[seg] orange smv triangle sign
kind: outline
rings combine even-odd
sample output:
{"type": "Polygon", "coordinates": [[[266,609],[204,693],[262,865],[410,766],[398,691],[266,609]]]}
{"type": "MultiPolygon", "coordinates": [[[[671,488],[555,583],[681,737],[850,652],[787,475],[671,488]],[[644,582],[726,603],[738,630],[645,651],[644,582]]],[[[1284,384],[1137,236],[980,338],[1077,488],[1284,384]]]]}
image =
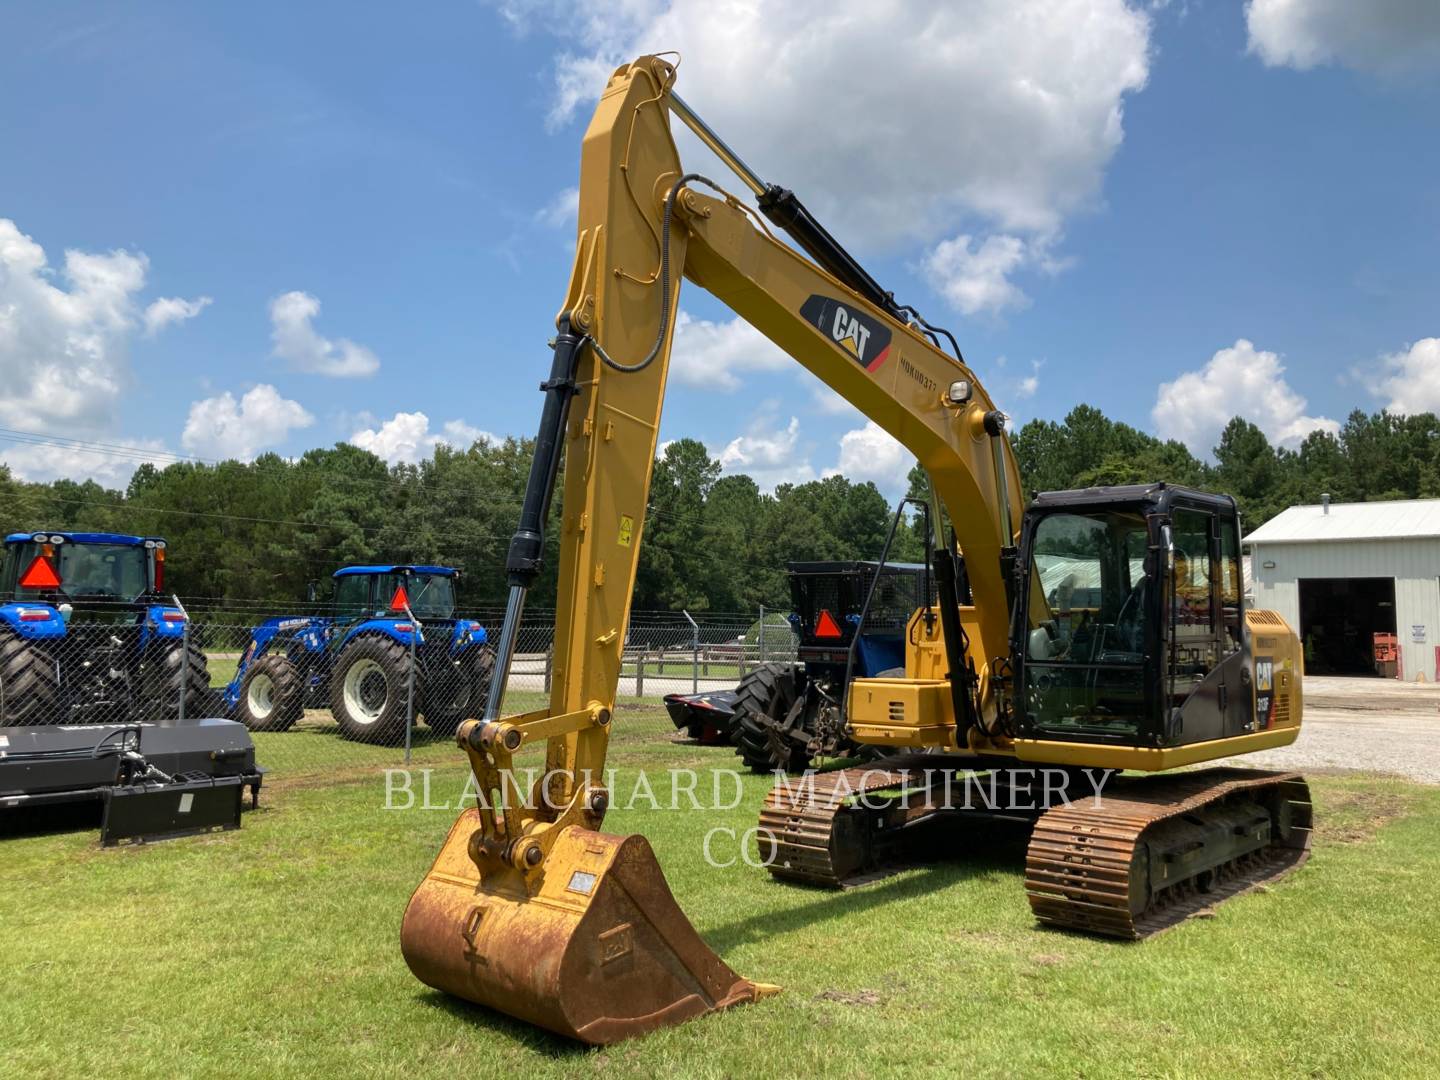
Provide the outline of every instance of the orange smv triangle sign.
{"type": "Polygon", "coordinates": [[[19,585],[24,588],[45,589],[60,588],[61,580],[48,560],[43,556],[36,556],[19,581],[19,585]]]}
{"type": "Polygon", "coordinates": [[[408,608],[408,596],[403,585],[399,585],[396,589],[389,606],[390,610],[403,611],[408,608]]]}
{"type": "Polygon", "coordinates": [[[816,638],[842,638],[842,631],[838,623],[827,609],[821,609],[815,632],[816,638]]]}

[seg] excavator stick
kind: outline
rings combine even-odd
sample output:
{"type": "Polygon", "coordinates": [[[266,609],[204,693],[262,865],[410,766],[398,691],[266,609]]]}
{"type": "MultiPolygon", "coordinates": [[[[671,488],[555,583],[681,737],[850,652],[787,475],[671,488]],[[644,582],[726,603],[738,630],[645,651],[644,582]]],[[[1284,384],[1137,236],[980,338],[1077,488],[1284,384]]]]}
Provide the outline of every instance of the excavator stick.
{"type": "Polygon", "coordinates": [[[478,810],[470,809],[458,819],[434,865],[412,897],[402,924],[402,950],[415,977],[435,988],[589,1044],[605,1045],[765,996],[775,989],[740,978],[707,947],[678,907],[647,841],[639,835],[621,837],[572,826],[562,830],[542,868],[530,882],[519,871],[481,881],[467,849],[479,824],[478,810]]]}

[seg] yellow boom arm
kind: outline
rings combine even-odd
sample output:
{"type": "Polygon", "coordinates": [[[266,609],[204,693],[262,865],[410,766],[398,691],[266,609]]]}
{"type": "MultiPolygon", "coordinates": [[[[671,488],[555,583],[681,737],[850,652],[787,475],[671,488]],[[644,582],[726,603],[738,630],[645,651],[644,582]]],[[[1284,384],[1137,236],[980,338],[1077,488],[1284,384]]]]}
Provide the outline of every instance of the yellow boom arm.
{"type": "Polygon", "coordinates": [[[675,188],[683,173],[669,128],[668,87],[673,71],[664,61],[649,56],[615,72],[583,142],[577,256],[559,324],[589,339],[618,364],[635,365],[654,350],[648,365],[629,372],[610,366],[593,346],[581,347],[564,444],[565,470],[553,690],[549,710],[501,723],[525,742],[549,739],[548,766],[569,778],[601,776],[643,531],[682,274],[717,297],[913,453],[931,476],[964,552],[975,606],[967,619],[985,709],[993,708],[986,686],[988,661],[1009,654],[1007,604],[999,554],[1019,527],[1018,473],[1006,439],[986,432],[995,407],[969,369],[934,346],[922,333],[881,311],[770,233],[737,199],[699,193],[700,182],[675,188]],[[999,442],[1003,471],[997,475],[994,445],[999,442]],[[667,232],[664,205],[674,191],[667,232]]]}
{"type": "MultiPolygon", "coordinates": [[[[983,719],[994,715],[989,662],[1010,653],[1002,549],[1013,544],[1020,516],[1018,475],[1000,415],[970,370],[916,329],[775,237],[756,214],[706,178],[684,174],[669,126],[674,111],[759,193],[751,173],[670,92],[675,68],[658,57],[643,57],[612,75],[583,141],[575,264],[563,307],[526,507],[509,559],[512,587],[486,719],[459,728],[483,797],[461,820],[406,914],[405,953],[417,975],[433,985],[589,1041],[603,1041],[756,996],[765,989],[740,979],[708,951],[677,909],[641,839],[608,837],[597,830],[608,801],[603,774],[656,448],[682,275],[712,293],[913,453],[928,472],[964,553],[974,604],[961,613],[977,677],[972,698],[983,719]],[[538,566],[545,517],[562,447],[565,464],[553,685],[548,709],[501,718],[498,713],[528,584],[538,566]],[[546,743],[546,776],[525,799],[506,789],[513,754],[541,740],[546,743]]],[[[974,749],[986,737],[972,727],[963,736],[974,749]]]]}

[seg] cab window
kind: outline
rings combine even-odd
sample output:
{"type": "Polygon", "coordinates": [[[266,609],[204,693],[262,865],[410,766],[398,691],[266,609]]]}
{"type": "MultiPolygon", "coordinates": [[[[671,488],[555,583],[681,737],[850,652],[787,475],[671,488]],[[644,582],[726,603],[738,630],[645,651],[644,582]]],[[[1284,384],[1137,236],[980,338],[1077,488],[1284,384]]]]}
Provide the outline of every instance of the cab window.
{"type": "Polygon", "coordinates": [[[346,617],[364,617],[369,615],[371,578],[366,575],[357,574],[340,576],[337,580],[335,595],[335,608],[337,616],[346,617]]]}
{"type": "MultiPolygon", "coordinates": [[[[1168,592],[1165,616],[1168,622],[1171,641],[1169,664],[1174,694],[1183,699],[1217,666],[1222,656],[1230,650],[1221,648],[1227,637],[1222,630],[1220,567],[1212,560],[1212,541],[1215,519],[1212,514],[1192,509],[1178,509],[1172,516],[1171,584],[1168,592]]],[[[1238,583],[1238,565],[1233,573],[1238,583]]],[[[1238,592],[1235,611],[1238,619],[1238,592]]]]}
{"type": "Polygon", "coordinates": [[[1137,511],[1104,511],[1087,513],[1051,513],[1037,524],[1031,547],[1030,588],[1027,598],[1029,621],[1023,688],[1026,713],[1037,728],[1059,734],[1103,733],[1130,737],[1137,733],[1145,715],[1146,622],[1154,594],[1146,569],[1149,529],[1145,517],[1137,511]]]}
{"type": "Polygon", "coordinates": [[[1239,525],[1237,521],[1222,521],[1220,523],[1220,593],[1221,615],[1225,633],[1224,649],[1229,654],[1241,649],[1242,639],[1242,603],[1243,581],[1238,535],[1239,525]]]}

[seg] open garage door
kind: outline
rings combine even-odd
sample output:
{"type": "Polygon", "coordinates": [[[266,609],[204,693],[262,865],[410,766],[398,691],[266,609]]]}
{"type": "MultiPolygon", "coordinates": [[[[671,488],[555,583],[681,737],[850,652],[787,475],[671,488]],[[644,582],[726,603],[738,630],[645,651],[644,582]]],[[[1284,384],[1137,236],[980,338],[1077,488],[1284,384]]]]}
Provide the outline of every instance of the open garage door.
{"type": "Polygon", "coordinates": [[[1396,629],[1395,583],[1393,578],[1350,578],[1346,579],[1300,579],[1299,584],[1300,623],[1307,673],[1321,675],[1377,675],[1374,648],[1375,634],[1395,635],[1396,629]]]}

